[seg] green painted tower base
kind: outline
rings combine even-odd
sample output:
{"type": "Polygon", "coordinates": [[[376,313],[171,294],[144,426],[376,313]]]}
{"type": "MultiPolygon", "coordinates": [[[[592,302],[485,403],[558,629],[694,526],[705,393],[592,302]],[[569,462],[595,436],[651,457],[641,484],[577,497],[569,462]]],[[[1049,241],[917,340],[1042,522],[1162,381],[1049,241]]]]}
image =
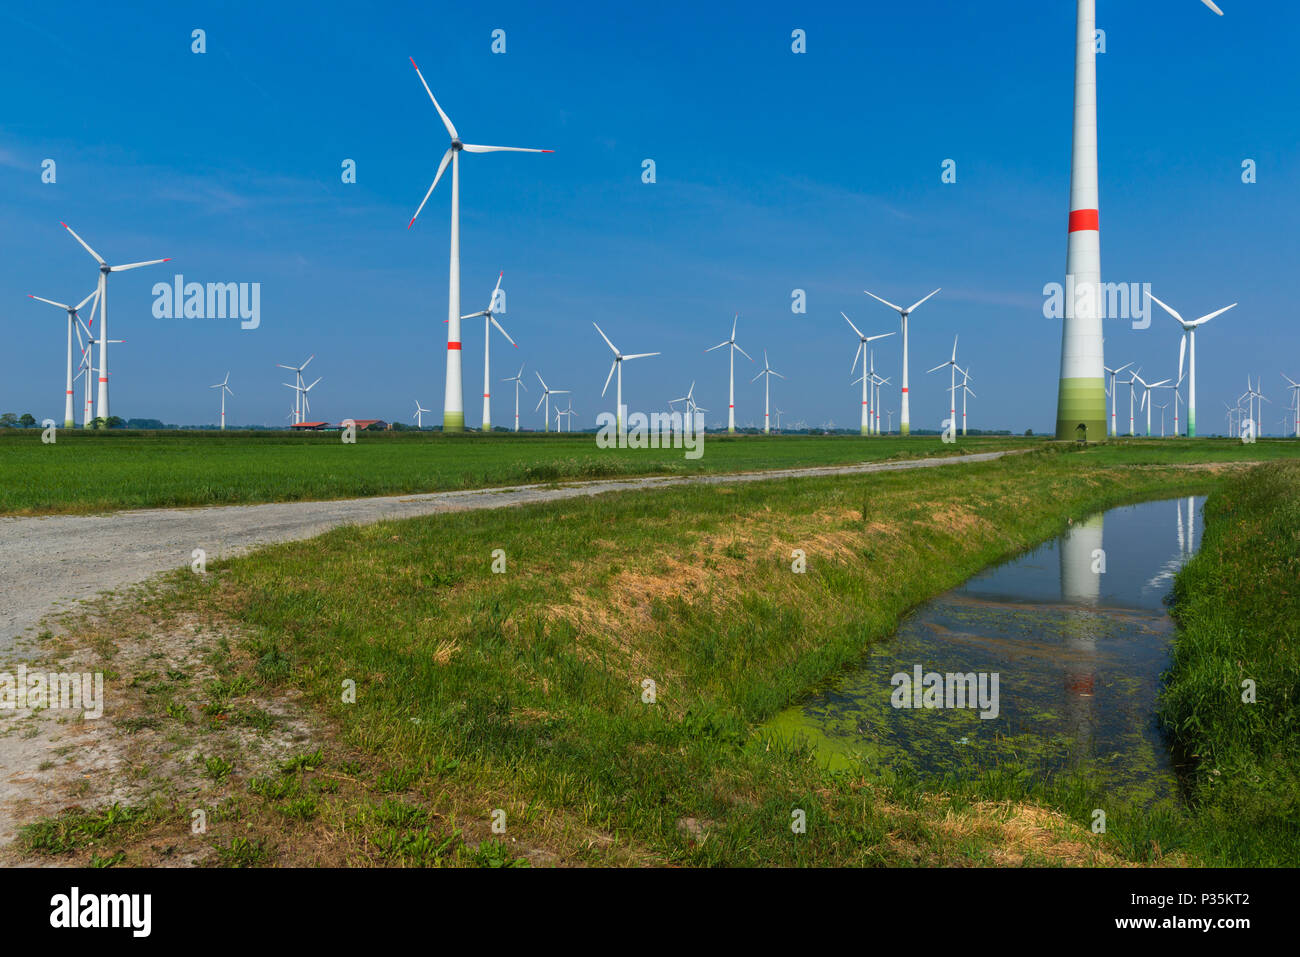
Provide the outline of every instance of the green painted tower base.
{"type": "Polygon", "coordinates": [[[442,431],[446,433],[454,432],[459,433],[464,431],[464,416],[463,412],[445,412],[442,431]]]}
{"type": "Polygon", "coordinates": [[[1084,437],[1089,441],[1099,441],[1107,436],[1104,378],[1099,378],[1060,379],[1056,433],[1057,440],[1076,440],[1084,437]],[[1081,434],[1080,425],[1085,428],[1081,434]]]}

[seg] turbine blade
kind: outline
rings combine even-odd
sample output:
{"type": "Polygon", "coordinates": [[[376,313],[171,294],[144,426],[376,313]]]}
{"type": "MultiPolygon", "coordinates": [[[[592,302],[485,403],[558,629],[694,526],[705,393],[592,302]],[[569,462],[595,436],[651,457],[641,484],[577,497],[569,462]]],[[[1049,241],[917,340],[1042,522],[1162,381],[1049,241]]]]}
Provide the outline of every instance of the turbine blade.
{"type": "Polygon", "coordinates": [[[499,146],[489,146],[481,145],[463,144],[464,151],[472,153],[485,153],[499,151],[508,151],[538,153],[553,153],[555,150],[544,149],[526,148],[499,146]]]}
{"type": "Polygon", "coordinates": [[[741,352],[748,359],[752,362],[755,361],[738,345],[733,342],[732,344],[734,348],[741,352]]]}
{"type": "Polygon", "coordinates": [[[593,325],[615,355],[618,356],[619,352],[609,339],[603,332],[597,324],[593,320],[593,325]]]}
{"type": "Polygon", "coordinates": [[[863,335],[846,315],[841,311],[840,313],[853,330],[859,337],[860,341],[865,338],[863,335]]]}
{"type": "Polygon", "coordinates": [[[864,290],[865,293],[880,302],[888,306],[901,314],[904,310],[900,307],[888,301],[883,299],[868,291],[864,290]]]}
{"type": "Polygon", "coordinates": [[[59,307],[65,310],[69,310],[72,308],[65,304],[46,299],[42,297],[39,297],[29,294],[29,298],[30,298],[59,307]]]}
{"type": "Polygon", "coordinates": [[[617,358],[612,365],[608,376],[601,393],[602,397],[605,395],[618,363],[617,358]]]}
{"type": "Polygon", "coordinates": [[[98,296],[98,288],[96,288],[79,303],[78,303],[74,310],[79,310],[85,306],[87,302],[98,296]]]}
{"type": "Polygon", "coordinates": [[[535,374],[539,380],[542,386],[545,391],[549,391],[548,387],[540,375],[540,373],[535,370],[535,374]]]}
{"type": "Polygon", "coordinates": [[[1192,326],[1199,326],[1235,307],[1238,303],[1234,303],[1228,306],[1193,321],[1192,326]]]}
{"type": "Polygon", "coordinates": [[[430,197],[451,159],[454,152],[453,148],[448,148],[443,157],[439,165],[435,178],[426,194],[409,223],[408,230],[411,228],[430,197]]]}
{"type": "Polygon", "coordinates": [[[514,341],[499,323],[494,316],[490,317],[491,324],[501,332],[514,347],[519,348],[514,341]]]}
{"type": "Polygon", "coordinates": [[[926,301],[940,291],[940,287],[936,289],[926,296],[919,300],[906,310],[909,314],[926,301]]]}
{"type": "Polygon", "coordinates": [[[412,57],[411,62],[436,109],[448,133],[452,140],[459,139],[456,129],[437,101],[419,69],[412,57]]]}
{"type": "Polygon", "coordinates": [[[864,342],[860,339],[850,371],[851,375],[855,371],[858,359],[863,353],[865,347],[864,342]]]}
{"type": "Polygon", "coordinates": [[[1147,296],[1159,305],[1176,320],[1181,324],[1186,325],[1185,321],[1178,312],[1147,291],[1147,296]]]}
{"type": "Polygon", "coordinates": [[[106,261],[94,250],[73,230],[65,222],[60,224],[75,238],[77,242],[83,246],[101,266],[107,265],[106,261]]]}
{"type": "Polygon", "coordinates": [[[645,357],[649,357],[661,355],[661,352],[653,352],[649,353],[635,354],[628,355],[621,357],[625,360],[628,360],[645,357]]]}
{"type": "Polygon", "coordinates": [[[927,370],[927,374],[934,372],[946,367],[952,363],[949,362],[945,362],[931,369],[927,370]]]}
{"type": "Polygon", "coordinates": [[[170,257],[156,260],[138,262],[122,265],[112,266],[109,271],[114,273],[133,269],[145,266],[157,264],[170,261],[170,257]]]}
{"type": "Polygon", "coordinates": [[[1202,0],[1203,3],[1211,10],[1219,16],[1224,16],[1223,11],[1211,0],[1202,0]]]}
{"type": "Polygon", "coordinates": [[[1178,381],[1181,383],[1183,376],[1183,372],[1187,341],[1185,336],[1180,337],[1180,352],[1178,368],[1178,381]]]}
{"type": "Polygon", "coordinates": [[[730,340],[724,341],[703,351],[707,352],[712,351],[717,349],[730,344],[730,340]]]}

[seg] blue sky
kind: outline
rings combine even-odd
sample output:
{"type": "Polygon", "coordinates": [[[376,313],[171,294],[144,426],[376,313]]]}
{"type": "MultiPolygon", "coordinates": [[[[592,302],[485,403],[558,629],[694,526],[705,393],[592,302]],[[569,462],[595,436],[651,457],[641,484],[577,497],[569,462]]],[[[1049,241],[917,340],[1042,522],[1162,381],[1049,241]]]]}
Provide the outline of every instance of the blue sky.
{"type": "MultiPolygon", "coordinates": [[[[112,262],[171,256],[174,262],[111,277],[110,335],[128,341],[111,354],[113,413],[184,423],[215,422],[219,405],[209,385],[231,372],[230,423],[280,423],[291,402],[275,364],[315,357],[314,415],[410,419],[415,399],[441,413],[444,374],[449,190],[442,183],[412,231],[405,229],[446,147],[446,136],[407,58],[413,56],[467,142],[552,148],[555,154],[464,156],[461,199],[463,312],[481,309],[501,268],[509,301],[503,321],[521,350],[493,341],[493,379],[538,368],[554,388],[571,388],[585,427],[614,402],[599,397],[610,362],[592,319],[626,352],[663,351],[625,368],[625,400],[632,409],[657,409],[697,379],[697,396],[718,420],[726,410],[726,350],[704,355],[741,312],[739,343],[786,375],[773,389],[787,421],[856,423],[858,392],[847,374],[856,344],[840,309],[869,334],[897,330],[897,318],[861,290],[903,303],[944,287],[912,320],[913,427],[936,427],[947,412],[946,376],[922,373],[948,357],[954,333],[973,378],[972,426],[1049,431],[1054,424],[1060,325],[1042,317],[1043,284],[1064,278],[1075,4],[1021,1],[991,7],[952,2],[819,4],[310,4],[292,12],[261,3],[162,6],[49,3],[0,13],[0,197],[0,410],[62,418],[64,317],[26,294],[68,301],[93,289],[94,263],[57,224],[65,220],[112,262]],[[154,319],[150,287],[179,273],[196,282],[261,282],[261,328],[244,331],[232,320],[154,319]],[[192,29],[206,29],[207,53],[190,53],[192,29]],[[807,290],[808,313],[791,313],[793,289],[807,290]],[[40,182],[44,158],[57,161],[57,183],[40,182]],[[793,29],[806,30],[807,54],[791,53],[793,29]],[[356,160],[357,183],[341,183],[341,162],[356,160]],[[941,183],[941,163],[956,160],[957,183],[941,183]],[[656,161],[657,183],[640,181],[645,158],[656,161]],[[506,54],[489,49],[496,28],[506,30],[506,54]]],[[[1236,401],[1248,374],[1263,376],[1271,433],[1287,403],[1280,371],[1300,380],[1295,311],[1285,278],[1294,272],[1300,216],[1296,7],[1225,0],[1221,19],[1193,0],[1098,1],[1108,49],[1100,58],[1102,278],[1142,283],[1190,317],[1240,301],[1198,338],[1200,431],[1222,426],[1222,401],[1236,401]],[[1257,161],[1258,183],[1241,183],[1242,159],[1257,161]]],[[[1106,360],[1136,361],[1159,378],[1176,371],[1178,330],[1159,315],[1145,331],[1110,322],[1106,360]]],[[[464,329],[466,422],[481,418],[482,326],[464,329]]],[[[762,422],[762,385],[738,366],[738,422],[762,422]]],[[[898,385],[899,338],[881,342],[876,365],[898,385]]],[[[504,425],[512,413],[510,388],[494,384],[494,420],[504,425]]],[[[534,387],[524,423],[540,426],[534,387]]]]}

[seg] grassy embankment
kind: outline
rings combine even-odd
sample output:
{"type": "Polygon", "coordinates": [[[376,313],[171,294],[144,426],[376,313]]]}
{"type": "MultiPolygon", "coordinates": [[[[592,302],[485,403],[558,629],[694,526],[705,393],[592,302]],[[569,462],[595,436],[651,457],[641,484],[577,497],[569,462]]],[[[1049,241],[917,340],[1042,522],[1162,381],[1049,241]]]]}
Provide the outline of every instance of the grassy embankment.
{"type": "Polygon", "coordinates": [[[996,449],[1039,447],[1040,439],[971,437],[956,444],[943,444],[937,437],[739,436],[706,435],[700,459],[686,459],[683,449],[598,449],[594,434],[509,434],[445,436],[438,433],[361,432],[355,445],[343,445],[338,434],[290,434],[279,432],[61,432],[53,445],[42,445],[39,430],[0,430],[0,514],[35,514],[346,498],[561,481],[834,465],[897,458],[951,455],[996,449]]]}
{"type": "Polygon", "coordinates": [[[653,491],[496,512],[464,513],[349,529],[212,566],[206,579],[176,575],[173,588],[145,601],[129,624],[109,619],[82,635],[112,664],[115,637],[127,626],[147,637],[198,619],[222,636],[209,644],[216,680],[161,680],[163,660],[134,719],[224,772],[196,792],[156,802],[120,826],[104,827],[101,814],[45,822],[27,835],[32,851],[76,854],[117,848],[127,862],[147,861],[160,833],[229,858],[233,841],[256,842],[257,862],[455,863],[466,828],[483,835],[492,808],[506,810],[510,845],[489,839],[470,852],[496,862],[524,852],[538,860],[712,864],[948,864],[1214,861],[1187,815],[1108,807],[1108,834],[1089,835],[1090,812],[1104,800],[1078,781],[1034,782],[1010,767],[975,781],[930,782],[827,771],[806,749],[782,747],[755,732],[759,723],[859,657],[866,643],[891,634],[901,613],[979,570],[1062,531],[1067,519],[1126,502],[1213,490],[1222,479],[1212,471],[1098,466],[1088,453],[1045,453],[938,470],[653,491]],[[326,791],[300,767],[272,788],[253,760],[215,729],[286,687],[301,693],[333,730],[319,767],[348,783],[326,791]],[[187,836],[188,807],[211,807],[212,834],[187,836]],[[791,572],[792,550],[807,552],[807,573],[791,572]],[[791,832],[794,809],[807,814],[807,834],[791,832]],[[506,552],[506,573],[491,572],[493,549],[506,552]],[[356,703],[339,700],[346,680],[356,681],[356,703]],[[645,679],[656,682],[656,703],[643,702],[645,679]]]}
{"type": "Polygon", "coordinates": [[[1300,865],[1300,464],[1277,462],[1230,480],[1207,503],[1205,532],[1200,551],[1176,579],[1174,612],[1180,628],[1161,715],[1182,746],[1198,759],[1192,777],[1197,841],[1208,857],[1226,864],[1300,865]],[[1254,683],[1255,703],[1243,702],[1247,681],[1254,683]]]}

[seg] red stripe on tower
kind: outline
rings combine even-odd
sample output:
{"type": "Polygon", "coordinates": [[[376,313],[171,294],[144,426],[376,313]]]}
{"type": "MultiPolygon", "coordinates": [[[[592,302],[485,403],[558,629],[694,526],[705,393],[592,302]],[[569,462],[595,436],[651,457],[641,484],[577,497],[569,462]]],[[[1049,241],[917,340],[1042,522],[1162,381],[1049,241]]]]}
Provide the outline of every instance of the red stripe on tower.
{"type": "Polygon", "coordinates": [[[448,342],[448,350],[461,350],[461,342],[448,342]]]}
{"type": "Polygon", "coordinates": [[[1095,209],[1072,210],[1069,215],[1069,232],[1092,230],[1099,231],[1099,211],[1095,209]]]}

